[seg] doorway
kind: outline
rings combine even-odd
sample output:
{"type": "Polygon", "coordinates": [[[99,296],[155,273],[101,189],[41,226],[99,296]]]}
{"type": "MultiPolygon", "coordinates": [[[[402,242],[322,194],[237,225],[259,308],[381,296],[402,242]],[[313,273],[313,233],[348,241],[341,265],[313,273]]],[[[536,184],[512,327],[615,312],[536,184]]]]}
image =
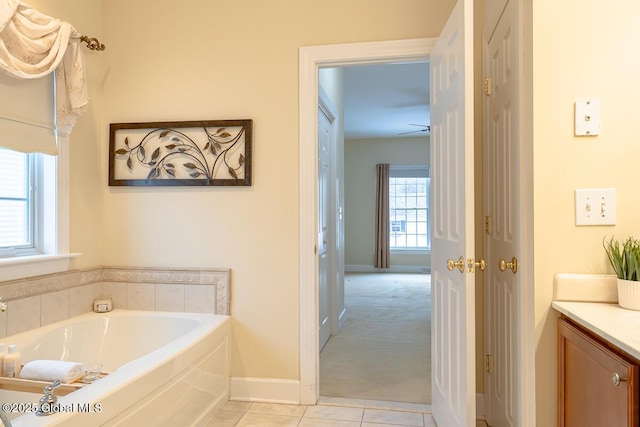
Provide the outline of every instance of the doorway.
{"type": "Polygon", "coordinates": [[[335,219],[331,235],[335,237],[338,230],[344,229],[343,239],[337,239],[331,263],[326,263],[326,248],[319,249],[320,365],[320,393],[321,397],[375,400],[430,404],[430,261],[428,227],[429,187],[429,64],[423,61],[370,64],[319,69],[318,156],[319,228],[324,237],[325,219],[332,215],[324,211],[326,186],[323,157],[332,150],[325,148],[325,104],[335,102],[338,110],[344,112],[343,129],[344,137],[336,141],[335,159],[336,169],[332,191],[344,195],[344,200],[331,196],[336,202],[332,209],[335,219]],[[390,195],[391,223],[391,267],[377,271],[373,266],[376,190],[376,163],[388,163],[391,167],[390,195]],[[327,271],[327,265],[346,265],[346,272],[327,271]],[[337,323],[326,346],[326,331],[329,323],[337,323]],[[336,296],[327,295],[326,277],[332,277],[331,289],[336,296]],[[336,302],[343,303],[329,311],[326,307],[336,302]]]}
{"type": "MultiPolygon", "coordinates": [[[[412,40],[366,43],[359,43],[355,52],[348,45],[336,46],[318,46],[303,48],[300,53],[300,136],[302,141],[317,134],[317,110],[318,90],[317,73],[318,67],[322,67],[406,61],[427,61],[436,39],[417,39],[412,40]]],[[[317,155],[317,144],[313,143],[300,143],[299,152],[301,165],[300,172],[300,284],[316,283],[317,274],[316,243],[317,237],[316,233],[318,218],[316,194],[317,172],[304,167],[304,165],[315,164],[317,155]]],[[[318,378],[319,374],[319,348],[316,328],[319,316],[316,286],[300,286],[300,349],[300,370],[301,404],[315,404],[319,396],[318,378]]]]}

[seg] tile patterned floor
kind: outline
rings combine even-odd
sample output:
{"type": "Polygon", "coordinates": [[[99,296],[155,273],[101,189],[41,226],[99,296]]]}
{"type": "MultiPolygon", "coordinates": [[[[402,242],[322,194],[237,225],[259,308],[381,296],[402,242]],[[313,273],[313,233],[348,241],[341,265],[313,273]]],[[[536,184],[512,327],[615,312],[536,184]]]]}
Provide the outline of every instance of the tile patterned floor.
{"type": "MultiPolygon", "coordinates": [[[[207,427],[285,427],[289,426],[314,427],[437,427],[428,405],[398,404],[390,404],[385,402],[365,401],[359,401],[344,399],[323,399],[316,405],[296,405],[229,401],[207,425],[207,427]]],[[[487,425],[478,423],[478,427],[487,425]]]]}

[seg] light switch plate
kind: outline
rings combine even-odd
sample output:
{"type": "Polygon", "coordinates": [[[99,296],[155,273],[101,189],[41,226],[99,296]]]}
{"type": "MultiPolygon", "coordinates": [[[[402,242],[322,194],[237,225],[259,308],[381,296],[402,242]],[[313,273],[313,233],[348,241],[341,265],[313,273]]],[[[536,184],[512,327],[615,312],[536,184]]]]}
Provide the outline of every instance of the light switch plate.
{"type": "Polygon", "coordinates": [[[601,225],[615,225],[616,221],[616,194],[614,188],[603,188],[599,189],[575,189],[576,225],[580,226],[601,225]]]}
{"type": "Polygon", "coordinates": [[[575,103],[575,136],[594,136],[599,135],[601,128],[601,101],[597,98],[590,98],[586,99],[578,99],[575,103]]]}

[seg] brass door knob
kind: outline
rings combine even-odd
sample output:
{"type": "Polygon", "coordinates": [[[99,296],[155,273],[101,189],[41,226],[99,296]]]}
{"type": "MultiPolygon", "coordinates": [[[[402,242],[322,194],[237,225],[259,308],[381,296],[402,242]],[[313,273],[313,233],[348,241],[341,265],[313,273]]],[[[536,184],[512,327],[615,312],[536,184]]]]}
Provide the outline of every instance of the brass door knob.
{"type": "Polygon", "coordinates": [[[512,257],[511,261],[509,262],[505,261],[502,257],[499,261],[499,271],[504,272],[507,268],[511,269],[514,274],[517,272],[518,268],[518,262],[516,257],[512,257]]]}
{"type": "Polygon", "coordinates": [[[481,271],[484,271],[487,267],[487,263],[481,258],[475,262],[474,263],[473,258],[469,258],[469,270],[473,271],[473,267],[481,271]]]}
{"type": "Polygon", "coordinates": [[[457,267],[460,271],[462,274],[464,271],[465,263],[464,259],[461,255],[458,260],[459,261],[455,261],[452,259],[448,259],[447,262],[447,270],[452,271],[457,267]]]}

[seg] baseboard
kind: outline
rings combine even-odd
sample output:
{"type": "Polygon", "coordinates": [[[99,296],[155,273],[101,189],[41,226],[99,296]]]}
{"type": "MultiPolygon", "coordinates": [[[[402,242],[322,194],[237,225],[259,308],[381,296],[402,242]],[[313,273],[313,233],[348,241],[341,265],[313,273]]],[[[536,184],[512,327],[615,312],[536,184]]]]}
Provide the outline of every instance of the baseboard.
{"type": "Polygon", "coordinates": [[[476,396],[476,419],[479,420],[485,420],[484,401],[484,394],[482,393],[477,393],[476,396]]]}
{"type": "Polygon", "coordinates": [[[345,265],[345,272],[352,272],[354,273],[358,272],[363,273],[412,273],[416,274],[423,273],[431,273],[431,267],[419,266],[392,266],[388,269],[382,269],[376,268],[371,265],[345,265]]]}
{"type": "Polygon", "coordinates": [[[257,402],[279,403],[290,404],[300,404],[301,395],[300,381],[296,380],[263,378],[243,377],[232,377],[230,383],[230,400],[257,402]]]}

